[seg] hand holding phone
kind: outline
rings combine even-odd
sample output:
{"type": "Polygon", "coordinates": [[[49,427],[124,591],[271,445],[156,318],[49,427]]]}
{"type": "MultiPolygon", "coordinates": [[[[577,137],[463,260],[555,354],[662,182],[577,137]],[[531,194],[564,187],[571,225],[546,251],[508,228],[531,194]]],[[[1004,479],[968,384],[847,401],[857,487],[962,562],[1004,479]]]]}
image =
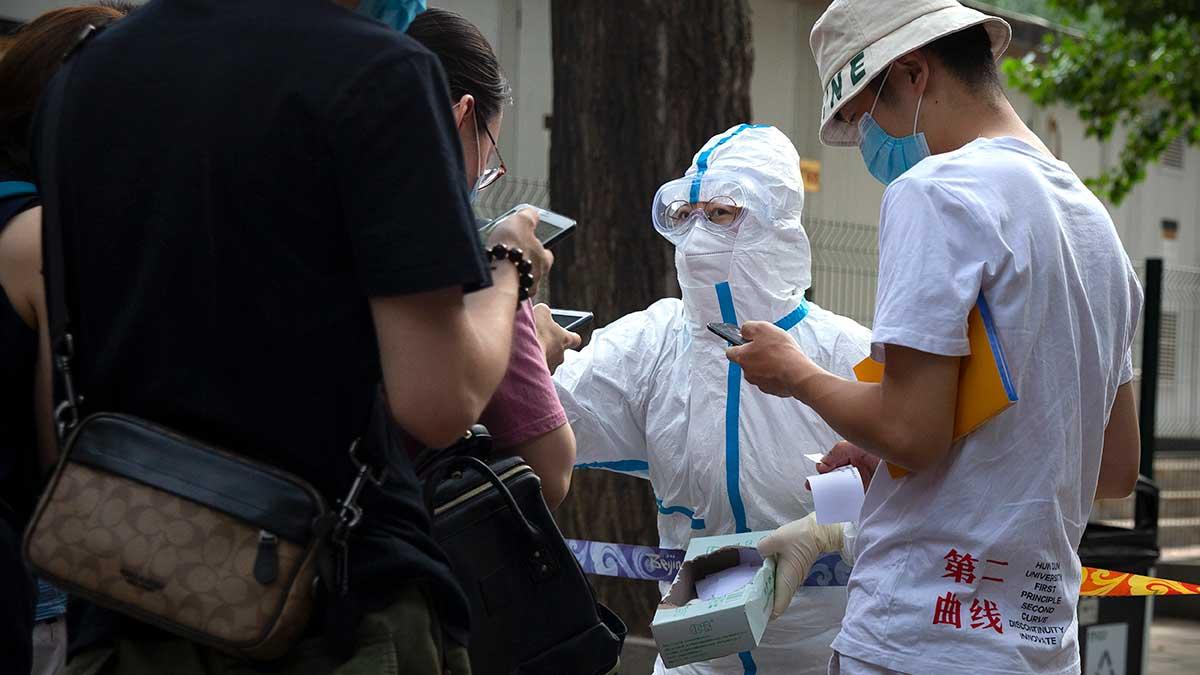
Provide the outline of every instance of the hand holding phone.
{"type": "Polygon", "coordinates": [[[714,322],[707,324],[708,330],[725,340],[732,346],[742,346],[748,342],[742,335],[740,329],[737,325],[729,323],[714,322]]]}
{"type": "Polygon", "coordinates": [[[594,320],[594,314],[590,312],[560,309],[550,309],[551,316],[556,323],[567,331],[576,331],[594,320]]]}
{"type": "MultiPolygon", "coordinates": [[[[564,362],[566,350],[579,348],[581,344],[581,337],[563,325],[555,314],[558,310],[551,310],[546,304],[539,304],[533,307],[537,339],[542,348],[548,369],[552,373],[564,362]]],[[[587,314],[590,319],[591,313],[575,312],[575,314],[587,314]]]]}
{"type": "Polygon", "coordinates": [[[497,224],[516,212],[528,209],[533,209],[537,212],[538,220],[535,235],[544,247],[548,248],[572,233],[577,224],[575,220],[561,214],[527,204],[519,204],[480,228],[480,234],[482,238],[486,239],[497,224]]]}
{"type": "Polygon", "coordinates": [[[487,236],[481,235],[489,248],[497,244],[503,244],[511,248],[519,248],[532,264],[533,286],[530,290],[530,296],[536,294],[541,279],[553,264],[553,255],[541,244],[536,235],[539,218],[536,208],[530,207],[510,212],[493,222],[486,228],[487,236]]]}

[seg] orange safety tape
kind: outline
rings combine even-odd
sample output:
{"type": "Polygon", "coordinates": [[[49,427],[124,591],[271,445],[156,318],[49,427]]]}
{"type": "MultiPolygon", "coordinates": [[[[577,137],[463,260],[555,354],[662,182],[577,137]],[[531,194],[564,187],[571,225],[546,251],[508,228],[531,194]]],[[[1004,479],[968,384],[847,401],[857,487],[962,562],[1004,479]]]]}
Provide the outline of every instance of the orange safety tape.
{"type": "Polygon", "coordinates": [[[1088,567],[1083,567],[1080,596],[1095,596],[1118,597],[1160,595],[1200,595],[1200,585],[1134,574],[1088,567]]]}

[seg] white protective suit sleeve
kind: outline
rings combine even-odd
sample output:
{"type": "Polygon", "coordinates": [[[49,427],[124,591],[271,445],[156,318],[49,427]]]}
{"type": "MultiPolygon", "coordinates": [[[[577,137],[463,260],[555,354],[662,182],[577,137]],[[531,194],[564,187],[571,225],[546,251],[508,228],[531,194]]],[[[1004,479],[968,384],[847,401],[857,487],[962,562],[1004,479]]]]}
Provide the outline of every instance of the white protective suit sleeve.
{"type": "Polygon", "coordinates": [[[599,468],[649,479],[649,469],[646,432],[646,412],[657,365],[664,357],[664,351],[673,351],[675,340],[665,340],[678,326],[683,304],[677,299],[663,299],[643,311],[632,313],[595,332],[587,346],[579,352],[568,352],[565,361],[553,374],[557,390],[576,438],[577,451],[576,468],[599,468]]]}

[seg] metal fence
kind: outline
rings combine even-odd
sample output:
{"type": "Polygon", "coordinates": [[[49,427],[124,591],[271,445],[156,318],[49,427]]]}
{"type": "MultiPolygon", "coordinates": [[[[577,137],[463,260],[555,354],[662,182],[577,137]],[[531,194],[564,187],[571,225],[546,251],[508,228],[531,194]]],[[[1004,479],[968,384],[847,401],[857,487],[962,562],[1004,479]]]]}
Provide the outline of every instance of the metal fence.
{"type": "MultiPolygon", "coordinates": [[[[1157,394],[1156,435],[1169,447],[1172,441],[1200,439],[1200,269],[1168,264],[1163,267],[1161,330],[1159,345],[1159,378],[1157,394]]],[[[1134,353],[1135,369],[1139,377],[1142,369],[1142,327],[1140,323],[1134,353]]],[[[1145,264],[1137,263],[1135,267],[1140,277],[1145,280],[1145,264]]]]}
{"type": "MultiPolygon", "coordinates": [[[[1167,264],[1162,267],[1156,412],[1154,478],[1159,487],[1158,540],[1164,562],[1200,559],[1200,452],[1195,451],[1200,445],[1200,269],[1167,264]]],[[[1093,514],[1094,521],[1131,528],[1135,511],[1133,498],[1112,502],[1099,502],[1093,514]]],[[[1134,356],[1140,398],[1143,368],[1142,332],[1145,326],[1140,324],[1134,356]]],[[[1145,284],[1147,265],[1137,263],[1136,267],[1145,284]]]]}
{"type": "Polygon", "coordinates": [[[519,204],[525,203],[544,208],[549,208],[549,185],[544,181],[523,178],[508,175],[485,190],[481,191],[474,207],[477,217],[490,220],[519,204]]]}
{"type": "Polygon", "coordinates": [[[871,326],[873,319],[878,267],[878,226],[805,217],[803,221],[810,239],[813,260],[810,299],[827,309],[851,318],[866,326],[871,326]]]}

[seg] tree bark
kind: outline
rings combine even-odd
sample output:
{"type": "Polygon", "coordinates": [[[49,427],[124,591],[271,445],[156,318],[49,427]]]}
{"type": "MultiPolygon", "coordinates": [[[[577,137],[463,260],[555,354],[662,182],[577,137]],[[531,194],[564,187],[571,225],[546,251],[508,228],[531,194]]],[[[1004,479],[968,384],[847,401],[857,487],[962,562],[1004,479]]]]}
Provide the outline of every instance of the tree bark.
{"type": "MultiPolygon", "coordinates": [[[[578,219],[580,227],[557,249],[550,290],[555,306],[590,310],[599,326],[678,292],[671,245],[653,229],[649,206],[659,185],[683,174],[699,147],[711,136],[750,119],[750,86],[753,58],[747,0],[552,0],[553,100],[550,159],[550,208],[578,219]]],[[[566,534],[578,538],[634,544],[657,544],[654,498],[647,482],[602,472],[578,471],[570,495],[556,517],[566,534]]],[[[659,594],[653,583],[593,578],[601,599],[621,615],[633,632],[646,634],[659,594]]]]}

